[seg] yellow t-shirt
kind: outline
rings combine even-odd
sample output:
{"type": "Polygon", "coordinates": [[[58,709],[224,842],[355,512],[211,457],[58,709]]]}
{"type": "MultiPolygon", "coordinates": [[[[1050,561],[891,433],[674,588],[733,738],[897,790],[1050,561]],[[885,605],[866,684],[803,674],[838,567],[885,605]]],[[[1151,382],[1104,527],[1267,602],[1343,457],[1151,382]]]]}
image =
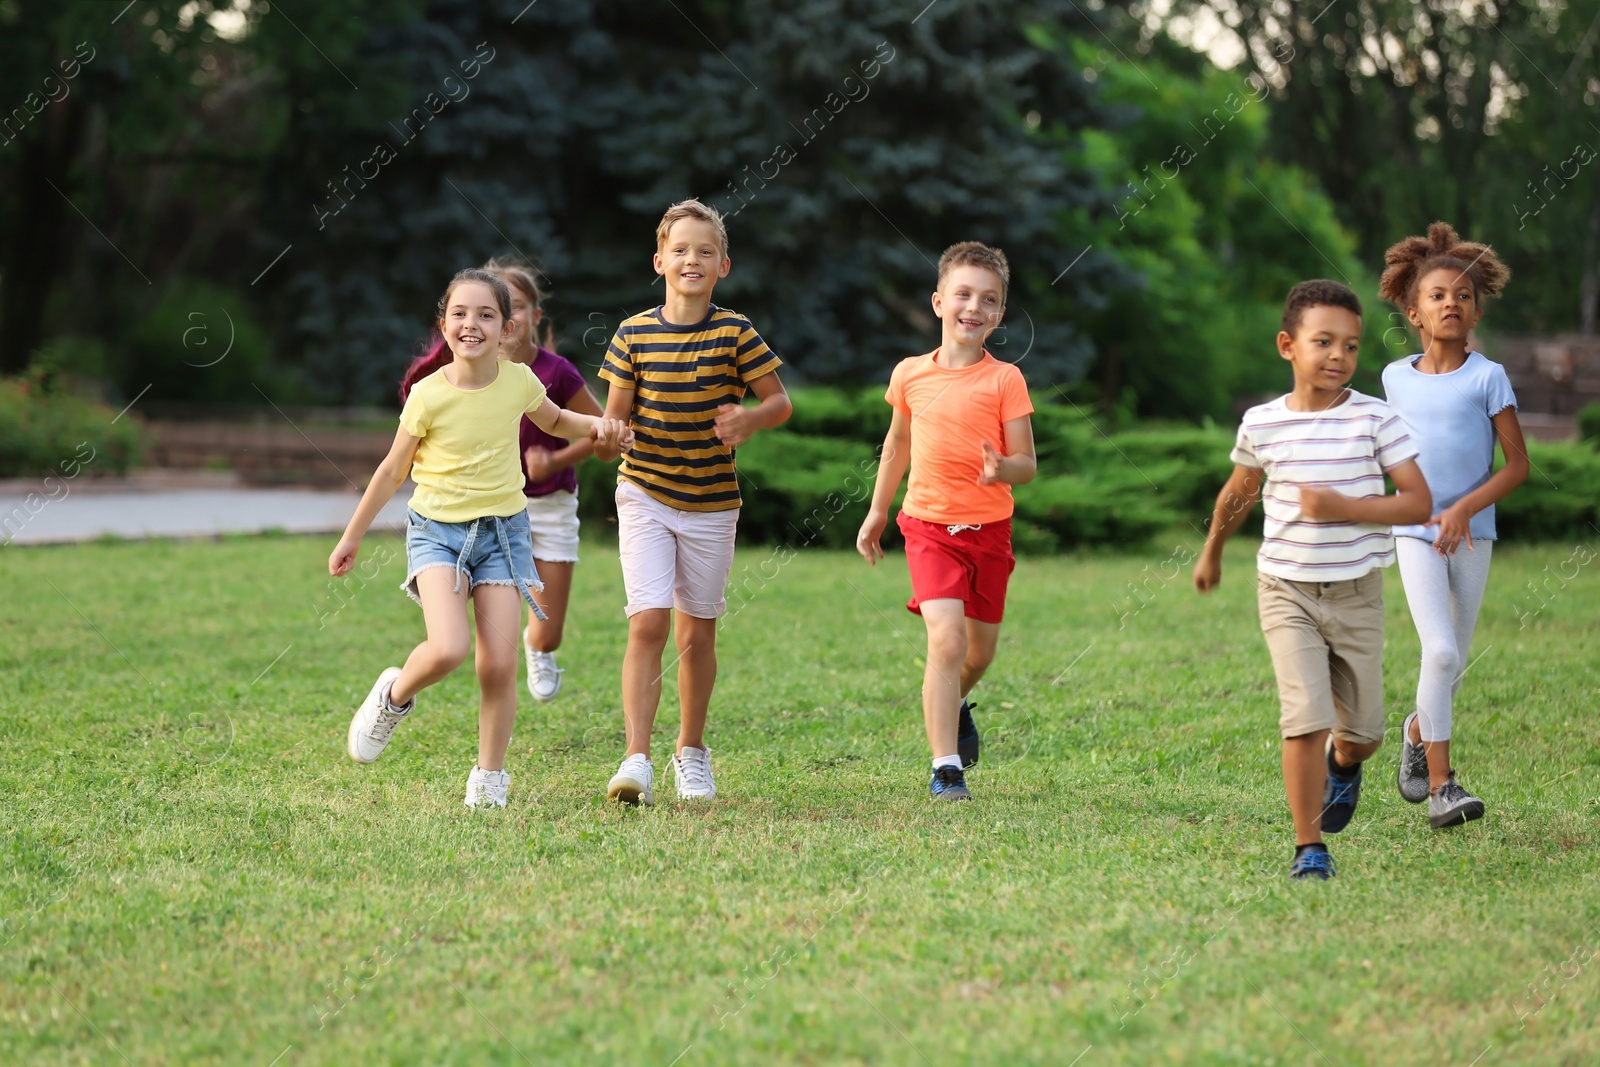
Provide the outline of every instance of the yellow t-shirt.
{"type": "Polygon", "coordinates": [[[475,390],[460,389],[447,379],[443,368],[413,386],[400,416],[400,425],[412,436],[421,438],[410,473],[417,487],[408,506],[422,516],[436,521],[458,523],[486,516],[512,516],[526,508],[525,478],[520,455],[519,430],[521,416],[539,409],[546,397],[545,388],[526,365],[498,360],[499,373],[491,385],[475,390]]]}

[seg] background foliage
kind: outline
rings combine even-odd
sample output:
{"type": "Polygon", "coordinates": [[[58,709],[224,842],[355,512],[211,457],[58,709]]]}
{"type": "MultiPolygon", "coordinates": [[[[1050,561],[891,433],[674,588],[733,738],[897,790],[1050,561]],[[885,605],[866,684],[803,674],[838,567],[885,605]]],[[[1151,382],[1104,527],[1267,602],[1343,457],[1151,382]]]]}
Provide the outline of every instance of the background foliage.
{"type": "Polygon", "coordinates": [[[20,373],[51,338],[97,341],[104,360],[93,372],[117,407],[151,384],[150,400],[390,403],[397,372],[424,336],[438,288],[456,267],[496,254],[527,254],[548,273],[558,347],[592,368],[617,321],[657,299],[648,265],[654,222],[669,201],[696,194],[730,211],[734,268],[718,299],[751,315],[788,362],[793,380],[847,384],[882,380],[896,358],[933,346],[932,262],[950,241],[974,236],[1006,247],[1015,271],[1009,319],[995,352],[1099,412],[1232,421],[1234,396],[1275,391],[1286,378],[1269,345],[1283,291],[1302,276],[1346,278],[1370,303],[1368,369],[1406,343],[1372,293],[1383,246],[1441,216],[1499,248],[1518,276],[1489,323],[1506,329],[1594,329],[1600,185],[1575,149],[1598,144],[1595,13],[1588,6],[1343,3],[1112,4],[1019,0],[959,2],[688,0],[648,12],[615,0],[391,0],[284,7],[257,0],[122,5],[0,1],[0,288],[0,373],[20,373]]]}

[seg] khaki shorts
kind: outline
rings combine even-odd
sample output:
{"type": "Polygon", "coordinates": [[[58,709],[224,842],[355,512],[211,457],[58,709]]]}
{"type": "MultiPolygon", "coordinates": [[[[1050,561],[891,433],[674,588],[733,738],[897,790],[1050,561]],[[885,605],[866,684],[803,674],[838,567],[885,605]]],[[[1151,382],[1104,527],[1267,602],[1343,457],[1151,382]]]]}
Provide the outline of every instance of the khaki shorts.
{"type": "Polygon", "coordinates": [[[1375,569],[1360,578],[1333,582],[1298,582],[1258,572],[1258,598],[1260,619],[1279,687],[1281,736],[1289,739],[1329,728],[1342,740],[1360,744],[1381,741],[1384,734],[1382,659],[1384,617],[1381,570],[1375,569]]]}

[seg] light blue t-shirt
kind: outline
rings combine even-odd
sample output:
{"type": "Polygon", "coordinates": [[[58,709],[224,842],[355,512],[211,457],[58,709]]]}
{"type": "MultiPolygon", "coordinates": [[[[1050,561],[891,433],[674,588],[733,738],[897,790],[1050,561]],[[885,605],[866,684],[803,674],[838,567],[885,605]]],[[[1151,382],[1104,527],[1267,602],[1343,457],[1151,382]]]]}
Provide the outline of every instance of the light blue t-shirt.
{"type": "MultiPolygon", "coordinates": [[[[1439,513],[1482,485],[1492,475],[1496,437],[1491,418],[1506,408],[1518,406],[1515,395],[1504,368],[1478,352],[1471,352],[1462,366],[1446,374],[1430,374],[1417,370],[1418,353],[1388,364],[1381,375],[1387,400],[1407,424],[1419,449],[1418,462],[1432,493],[1434,515],[1439,513]]],[[[1468,524],[1473,540],[1493,540],[1497,537],[1493,504],[1474,515],[1468,524]]],[[[1393,535],[1436,541],[1439,527],[1394,526],[1393,535]]]]}

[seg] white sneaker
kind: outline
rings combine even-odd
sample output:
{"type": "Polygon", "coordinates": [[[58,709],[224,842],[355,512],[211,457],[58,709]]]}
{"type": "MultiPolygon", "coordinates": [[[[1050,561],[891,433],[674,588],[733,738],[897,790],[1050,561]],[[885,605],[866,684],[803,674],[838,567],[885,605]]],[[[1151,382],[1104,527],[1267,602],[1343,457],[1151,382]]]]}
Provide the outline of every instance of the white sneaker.
{"type": "Polygon", "coordinates": [[[504,808],[507,802],[507,794],[510,778],[509,774],[503,770],[491,771],[475,766],[469,776],[467,783],[464,804],[470,808],[489,806],[504,808]]]}
{"type": "Polygon", "coordinates": [[[685,746],[673,759],[673,768],[679,799],[710,799],[715,797],[716,791],[710,761],[710,750],[685,746]]]}
{"type": "Polygon", "coordinates": [[[609,783],[608,796],[623,803],[634,805],[653,805],[653,767],[648,757],[641,754],[627,756],[609,783]]]}
{"type": "Polygon", "coordinates": [[[527,685],[532,696],[541,701],[548,701],[555,698],[561,689],[563,669],[557,667],[556,654],[543,652],[525,645],[527,669],[527,685]]]}
{"type": "Polygon", "coordinates": [[[415,697],[402,709],[395,711],[389,709],[386,698],[392,683],[401,675],[401,669],[392,667],[383,671],[352,719],[347,736],[347,751],[352,759],[362,764],[374,762],[389,744],[393,731],[415,708],[415,697]]]}

